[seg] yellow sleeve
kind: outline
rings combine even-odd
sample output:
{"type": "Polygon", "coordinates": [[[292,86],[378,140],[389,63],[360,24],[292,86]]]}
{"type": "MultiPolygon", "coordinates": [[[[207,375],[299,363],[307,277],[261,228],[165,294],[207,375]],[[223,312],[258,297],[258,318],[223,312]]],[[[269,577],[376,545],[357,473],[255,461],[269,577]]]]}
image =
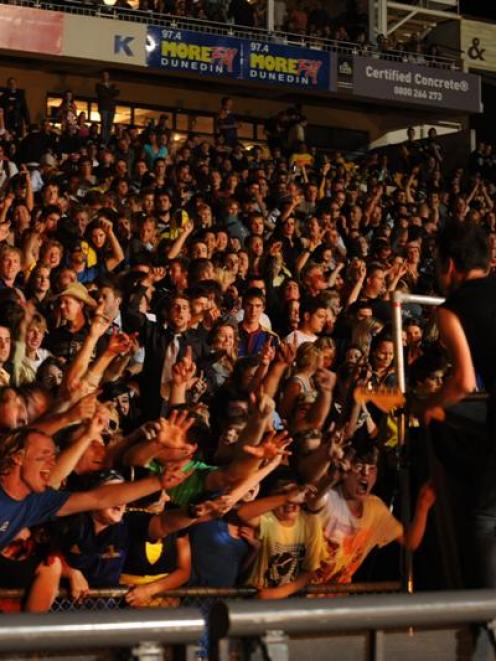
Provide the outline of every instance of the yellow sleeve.
{"type": "Polygon", "coordinates": [[[325,558],[325,547],[323,533],[318,515],[303,513],[302,518],[306,527],[305,535],[306,539],[306,551],[303,566],[303,571],[315,571],[320,567],[321,563],[325,558]]]}

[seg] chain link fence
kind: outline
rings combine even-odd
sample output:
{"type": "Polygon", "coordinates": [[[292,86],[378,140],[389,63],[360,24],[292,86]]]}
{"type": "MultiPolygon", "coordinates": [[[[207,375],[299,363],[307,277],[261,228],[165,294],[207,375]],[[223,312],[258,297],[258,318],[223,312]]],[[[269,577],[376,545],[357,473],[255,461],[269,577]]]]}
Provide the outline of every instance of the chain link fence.
{"type": "MultiPolygon", "coordinates": [[[[232,588],[188,587],[169,591],[160,595],[149,604],[150,607],[175,607],[179,605],[200,608],[205,604],[211,604],[217,600],[234,599],[254,599],[257,595],[257,589],[248,587],[232,588]]],[[[125,597],[129,587],[123,586],[109,589],[92,589],[85,598],[77,601],[73,600],[67,590],[60,591],[52,607],[52,612],[59,612],[81,610],[113,610],[127,607],[125,597]]],[[[387,582],[344,584],[311,585],[299,594],[311,598],[344,595],[401,592],[401,582],[387,582]]],[[[20,610],[24,594],[22,590],[0,590],[0,611],[20,610]]]]}

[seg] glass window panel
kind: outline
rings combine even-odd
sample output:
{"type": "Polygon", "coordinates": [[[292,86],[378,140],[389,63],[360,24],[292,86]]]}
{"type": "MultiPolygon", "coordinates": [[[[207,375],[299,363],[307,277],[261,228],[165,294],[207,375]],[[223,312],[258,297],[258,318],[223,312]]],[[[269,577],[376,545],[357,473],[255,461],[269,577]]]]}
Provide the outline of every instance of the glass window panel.
{"type": "Polygon", "coordinates": [[[257,124],[256,129],[256,134],[257,140],[265,141],[266,137],[265,132],[263,124],[257,124]]]}
{"type": "Polygon", "coordinates": [[[179,131],[189,131],[189,119],[188,115],[180,113],[176,115],[176,129],[179,131]]]}
{"type": "Polygon", "coordinates": [[[238,125],[238,137],[246,139],[254,139],[254,124],[250,122],[240,122],[238,125]]]}
{"type": "Polygon", "coordinates": [[[117,105],[115,114],[114,123],[127,124],[131,124],[131,110],[130,106],[117,105]]]}
{"type": "Polygon", "coordinates": [[[146,126],[150,120],[153,120],[155,124],[157,124],[161,116],[164,115],[168,118],[167,125],[168,128],[172,128],[173,124],[173,117],[172,113],[168,112],[163,112],[158,110],[154,110],[138,107],[134,109],[134,123],[138,126],[146,126]]]}
{"type": "Polygon", "coordinates": [[[78,116],[81,112],[85,112],[87,119],[88,117],[88,102],[84,100],[81,100],[75,99],[76,109],[77,107],[77,112],[78,116]]]}
{"type": "Polygon", "coordinates": [[[57,109],[61,102],[61,96],[47,96],[47,117],[55,119],[56,115],[57,109]]]}
{"type": "MultiPolygon", "coordinates": [[[[57,96],[55,95],[51,95],[47,97],[47,116],[53,120],[55,120],[57,115],[57,111],[59,107],[62,102],[62,95],[57,96]]],[[[84,112],[88,119],[88,114],[89,106],[88,101],[79,99],[75,99],[75,102],[77,110],[77,114],[84,112]]]]}
{"type": "Polygon", "coordinates": [[[98,110],[96,101],[91,103],[89,103],[89,119],[91,123],[99,123],[100,121],[100,116],[98,110]]]}
{"type": "Polygon", "coordinates": [[[197,133],[204,133],[212,135],[214,131],[214,121],[213,117],[199,115],[191,118],[191,130],[197,133]]]}

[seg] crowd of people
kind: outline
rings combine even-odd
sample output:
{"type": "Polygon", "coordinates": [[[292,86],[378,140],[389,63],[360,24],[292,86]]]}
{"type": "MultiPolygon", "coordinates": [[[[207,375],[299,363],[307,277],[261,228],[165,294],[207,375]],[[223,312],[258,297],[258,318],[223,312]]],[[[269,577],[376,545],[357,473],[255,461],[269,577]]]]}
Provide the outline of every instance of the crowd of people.
{"type": "MultiPolygon", "coordinates": [[[[360,0],[351,0],[332,6],[322,0],[307,0],[303,3],[292,0],[274,0],[274,31],[307,39],[309,47],[321,47],[318,41],[322,39],[353,44],[364,54],[377,49],[385,55],[401,52],[419,56],[426,54],[434,57],[440,55],[440,50],[427,36],[419,33],[412,33],[409,38],[398,38],[394,35],[385,36],[381,34],[377,35],[376,43],[372,44],[369,39],[368,3],[360,0]]],[[[196,20],[226,23],[246,28],[267,29],[267,0],[117,0],[110,6],[125,10],[138,10],[178,18],[191,18],[196,20]]],[[[66,0],[56,0],[62,4],[66,0]]]]}
{"type": "MultiPolygon", "coordinates": [[[[185,585],[224,587],[252,585],[263,599],[285,598],[310,584],[349,583],[371,549],[396,541],[412,550],[420,546],[436,493],[428,481],[419,488],[412,522],[403,526],[383,500],[372,494],[381,464],[392,465],[398,439],[394,416],[374,404],[370,390],[395,387],[390,297],[394,291],[436,294],[436,239],[452,227],[475,227],[489,238],[491,266],[496,264],[495,164],[489,144],[480,144],[465,170],[452,171],[433,128],[426,140],[417,140],[413,128],[398,149],[400,166],[392,172],[387,158],[373,152],[358,163],[303,143],[306,121],[299,106],[289,109],[267,131],[267,145],[246,149],[237,137],[237,120],[232,98],[223,99],[212,143],[193,135],[174,143],[164,122],[146,130],[114,124],[112,100],[118,93],[105,72],[97,90],[107,116],[101,126],[82,127],[66,98],[58,111],[59,126],[30,124],[25,96],[12,78],[0,103],[0,588],[23,588],[25,610],[48,611],[61,584],[78,600],[94,588],[128,585],[126,600],[132,606],[154,605],[162,592],[185,585]]],[[[430,309],[404,305],[404,349],[410,389],[423,397],[435,397],[451,369],[430,309]]]]}

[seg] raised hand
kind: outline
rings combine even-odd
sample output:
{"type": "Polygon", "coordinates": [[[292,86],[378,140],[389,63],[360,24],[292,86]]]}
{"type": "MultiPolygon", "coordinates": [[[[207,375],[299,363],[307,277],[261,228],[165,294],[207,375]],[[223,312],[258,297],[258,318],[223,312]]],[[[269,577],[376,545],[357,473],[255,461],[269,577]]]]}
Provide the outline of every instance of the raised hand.
{"type": "Polygon", "coordinates": [[[188,220],[184,225],[182,229],[182,234],[188,236],[193,232],[195,228],[195,224],[192,220],[188,220]]]}
{"type": "Polygon", "coordinates": [[[101,218],[99,220],[99,224],[107,236],[112,232],[113,232],[113,222],[107,219],[101,218]]]}
{"type": "Polygon", "coordinates": [[[173,449],[182,448],[186,445],[186,436],[189,429],[194,424],[194,418],[190,417],[188,411],[180,411],[174,410],[167,419],[161,417],[158,422],[159,428],[157,432],[156,440],[164,447],[173,449]]]}
{"type": "Polygon", "coordinates": [[[150,271],[149,275],[153,283],[158,282],[164,279],[166,275],[166,268],[164,267],[152,267],[150,271]]]}
{"type": "Polygon", "coordinates": [[[294,485],[289,488],[286,494],[286,502],[294,504],[303,504],[307,499],[316,495],[317,491],[316,487],[312,485],[306,485],[300,486],[294,485]]]}
{"type": "Polygon", "coordinates": [[[250,400],[252,405],[252,409],[256,414],[262,418],[267,418],[271,417],[275,409],[275,402],[269,395],[265,394],[262,387],[255,393],[251,393],[250,400]]]}
{"type": "Polygon", "coordinates": [[[195,513],[197,518],[207,518],[209,519],[220,518],[226,514],[227,512],[231,510],[235,503],[235,499],[228,494],[226,494],[214,500],[206,501],[199,504],[195,507],[195,513]]]}
{"type": "Polygon", "coordinates": [[[3,204],[3,208],[8,210],[13,204],[15,200],[15,195],[11,192],[5,196],[3,204]]]}
{"type": "Polygon", "coordinates": [[[329,472],[329,477],[331,477],[337,482],[341,480],[346,473],[348,473],[351,468],[351,457],[345,445],[345,430],[342,428],[333,433],[328,443],[330,463],[329,472]]]}
{"type": "Polygon", "coordinates": [[[156,439],[157,435],[160,430],[160,426],[159,422],[155,421],[148,421],[143,424],[138,430],[145,436],[146,440],[150,441],[156,439]]]}
{"type": "Polygon", "coordinates": [[[173,488],[177,486],[186,480],[192,473],[192,471],[186,472],[177,467],[166,467],[162,473],[160,477],[161,485],[163,489],[168,490],[173,488]]]}
{"type": "Polygon", "coordinates": [[[263,346],[261,351],[260,356],[261,363],[265,366],[269,366],[274,359],[276,354],[276,350],[274,344],[274,340],[272,336],[269,336],[263,346]]]}
{"type": "Polygon", "coordinates": [[[364,281],[366,277],[367,273],[367,268],[365,262],[362,260],[360,260],[357,271],[358,280],[360,281],[364,281]]]}
{"type": "Polygon", "coordinates": [[[88,421],[88,435],[93,437],[98,436],[107,429],[108,422],[110,418],[110,411],[108,407],[102,404],[97,401],[96,403],[94,415],[88,421]]]}
{"type": "Polygon", "coordinates": [[[276,354],[278,362],[283,363],[289,366],[293,364],[295,359],[297,348],[297,343],[296,336],[294,336],[292,342],[281,341],[277,349],[276,354]]]}
{"type": "Polygon", "coordinates": [[[196,365],[193,361],[192,356],[192,350],[190,346],[187,346],[184,357],[172,367],[172,380],[174,385],[179,386],[185,386],[190,387],[192,379],[193,379],[196,372],[196,365]]]}
{"type": "Polygon", "coordinates": [[[111,335],[106,350],[108,354],[116,355],[114,356],[127,354],[131,349],[133,345],[133,340],[130,336],[125,333],[121,332],[116,332],[111,335]]]}
{"type": "Polygon", "coordinates": [[[93,392],[83,397],[76,402],[70,410],[70,416],[73,421],[83,421],[91,419],[94,417],[97,405],[97,393],[93,392]]]}
{"type": "Polygon", "coordinates": [[[266,460],[271,461],[278,457],[281,459],[292,454],[287,448],[293,440],[287,431],[283,431],[278,433],[271,431],[267,436],[265,440],[258,446],[245,445],[243,449],[247,453],[261,460],[266,460]]]}
{"type": "Polygon", "coordinates": [[[337,378],[335,373],[329,370],[323,368],[319,368],[315,373],[314,380],[318,389],[325,392],[332,392],[336,384],[336,380],[337,378]]]}
{"type": "Polygon", "coordinates": [[[93,318],[90,327],[89,333],[92,338],[98,339],[104,335],[110,327],[111,321],[105,314],[104,302],[99,303],[95,309],[93,318]]]}
{"type": "Polygon", "coordinates": [[[218,307],[214,306],[205,312],[203,320],[203,324],[207,330],[212,329],[215,323],[221,316],[221,312],[218,307]]]}
{"type": "Polygon", "coordinates": [[[208,386],[207,380],[205,380],[203,371],[201,371],[199,375],[191,381],[190,390],[191,397],[193,402],[198,403],[207,390],[208,386]]]}

